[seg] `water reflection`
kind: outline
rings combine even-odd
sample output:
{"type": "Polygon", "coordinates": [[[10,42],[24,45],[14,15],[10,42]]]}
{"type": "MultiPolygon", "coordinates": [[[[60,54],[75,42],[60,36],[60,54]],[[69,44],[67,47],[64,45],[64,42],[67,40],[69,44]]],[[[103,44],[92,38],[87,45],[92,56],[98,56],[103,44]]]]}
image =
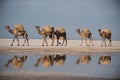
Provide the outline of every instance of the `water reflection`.
{"type": "Polygon", "coordinates": [[[41,63],[43,67],[49,67],[53,65],[54,55],[44,55],[42,56],[38,59],[37,60],[35,64],[33,65],[36,67],[38,67],[39,63],[41,63]]]}
{"type": "Polygon", "coordinates": [[[66,59],[66,55],[45,55],[41,56],[41,57],[37,59],[36,64],[35,62],[34,67],[38,67],[40,62],[42,66],[45,67],[49,67],[53,65],[55,61],[55,64],[61,66],[59,65],[63,65],[66,59]]]}
{"type": "Polygon", "coordinates": [[[9,64],[12,63],[13,67],[16,68],[21,68],[22,67],[24,62],[26,61],[27,57],[26,55],[21,56],[21,57],[14,55],[14,57],[8,60],[6,64],[4,64],[4,67],[9,67],[9,64]]]}
{"type": "Polygon", "coordinates": [[[118,55],[101,54],[97,55],[99,54],[92,55],[88,54],[74,55],[56,55],[58,54],[50,55],[26,55],[28,56],[22,55],[17,55],[1,54],[0,57],[0,72],[17,72],[29,72],[30,70],[31,74],[33,72],[50,72],[65,73],[69,73],[78,75],[89,76],[101,77],[112,78],[120,78],[119,73],[120,75],[120,68],[119,70],[120,62],[119,64],[120,56],[118,55]],[[79,64],[81,65],[75,65],[77,64],[79,64]],[[80,64],[84,64],[85,65],[82,65],[80,64]],[[9,68],[6,68],[7,67],[9,68]],[[38,68],[35,68],[36,67],[38,68]]]}
{"type": "Polygon", "coordinates": [[[111,56],[101,56],[99,59],[98,64],[110,64],[111,60],[111,56]]]}
{"type": "Polygon", "coordinates": [[[77,59],[78,60],[74,63],[79,64],[80,61],[82,64],[88,64],[91,60],[91,56],[89,55],[82,55],[77,59]]]}
{"type": "Polygon", "coordinates": [[[54,59],[56,65],[60,66],[63,65],[66,59],[66,55],[56,55],[54,59]]]}

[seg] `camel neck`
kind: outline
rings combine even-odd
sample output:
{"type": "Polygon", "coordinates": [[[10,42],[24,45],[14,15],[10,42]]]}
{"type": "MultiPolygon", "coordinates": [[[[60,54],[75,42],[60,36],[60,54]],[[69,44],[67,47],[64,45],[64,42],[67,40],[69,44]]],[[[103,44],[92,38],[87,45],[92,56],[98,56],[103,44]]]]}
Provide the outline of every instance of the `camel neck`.
{"type": "Polygon", "coordinates": [[[80,34],[80,31],[77,31],[78,34],[80,34]]]}
{"type": "Polygon", "coordinates": [[[41,32],[40,28],[37,28],[38,33],[41,34],[41,32]]]}
{"type": "Polygon", "coordinates": [[[13,30],[9,29],[8,31],[13,34],[13,30]]]}

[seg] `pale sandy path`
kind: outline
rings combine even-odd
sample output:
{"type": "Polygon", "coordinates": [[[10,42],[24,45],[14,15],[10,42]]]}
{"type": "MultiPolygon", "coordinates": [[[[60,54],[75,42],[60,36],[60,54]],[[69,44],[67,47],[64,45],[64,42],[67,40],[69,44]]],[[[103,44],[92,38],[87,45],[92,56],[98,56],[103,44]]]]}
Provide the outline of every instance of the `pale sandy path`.
{"type": "MultiPolygon", "coordinates": [[[[42,40],[40,39],[31,39],[29,40],[30,46],[19,46],[18,47],[16,42],[15,40],[14,46],[10,46],[10,45],[12,41],[12,39],[0,39],[0,53],[24,53],[31,54],[29,53],[40,54],[44,53],[49,54],[73,54],[88,53],[109,53],[113,52],[120,53],[120,41],[112,41],[112,47],[100,47],[101,43],[101,41],[94,41],[94,46],[86,46],[84,43],[83,46],[80,46],[80,40],[68,40],[68,46],[56,46],[55,47],[56,43],[56,39],[54,45],[54,46],[51,46],[50,47],[51,40],[48,40],[48,42],[49,46],[41,46],[42,42],[42,40]]],[[[23,41],[23,39],[20,39],[20,44],[22,45],[23,41]]]]}

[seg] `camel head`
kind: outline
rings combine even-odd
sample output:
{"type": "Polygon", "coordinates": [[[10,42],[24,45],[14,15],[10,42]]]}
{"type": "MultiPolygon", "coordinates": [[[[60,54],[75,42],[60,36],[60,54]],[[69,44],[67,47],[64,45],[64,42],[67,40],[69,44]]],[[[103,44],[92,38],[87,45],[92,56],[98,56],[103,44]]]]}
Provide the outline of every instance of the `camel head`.
{"type": "Polygon", "coordinates": [[[8,30],[10,30],[10,26],[8,25],[4,27],[8,30]]]}
{"type": "Polygon", "coordinates": [[[98,29],[98,32],[101,32],[101,29],[98,29]]]}
{"type": "Polygon", "coordinates": [[[35,26],[36,29],[40,29],[40,26],[35,26]]]}
{"type": "Polygon", "coordinates": [[[98,29],[99,35],[102,36],[101,29],[98,29]]]}
{"type": "Polygon", "coordinates": [[[75,30],[76,32],[80,33],[80,29],[79,28],[75,30]]]}

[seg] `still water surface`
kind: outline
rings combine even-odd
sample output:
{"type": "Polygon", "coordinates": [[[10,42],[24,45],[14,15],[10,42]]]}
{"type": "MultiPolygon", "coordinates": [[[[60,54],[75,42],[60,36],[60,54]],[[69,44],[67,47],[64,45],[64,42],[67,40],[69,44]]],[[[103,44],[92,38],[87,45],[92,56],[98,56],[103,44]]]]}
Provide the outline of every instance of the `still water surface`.
{"type": "Polygon", "coordinates": [[[53,72],[71,74],[83,76],[97,77],[108,78],[120,78],[120,56],[118,55],[96,55],[98,54],[92,55],[83,54],[79,55],[26,55],[25,60],[23,56],[22,60],[19,58],[17,57],[22,57],[22,55],[4,54],[0,54],[0,72],[12,72],[16,71],[33,72],[53,72]],[[18,61],[16,62],[15,63],[15,58],[18,61]],[[14,66],[13,64],[14,62],[14,66]]]}

